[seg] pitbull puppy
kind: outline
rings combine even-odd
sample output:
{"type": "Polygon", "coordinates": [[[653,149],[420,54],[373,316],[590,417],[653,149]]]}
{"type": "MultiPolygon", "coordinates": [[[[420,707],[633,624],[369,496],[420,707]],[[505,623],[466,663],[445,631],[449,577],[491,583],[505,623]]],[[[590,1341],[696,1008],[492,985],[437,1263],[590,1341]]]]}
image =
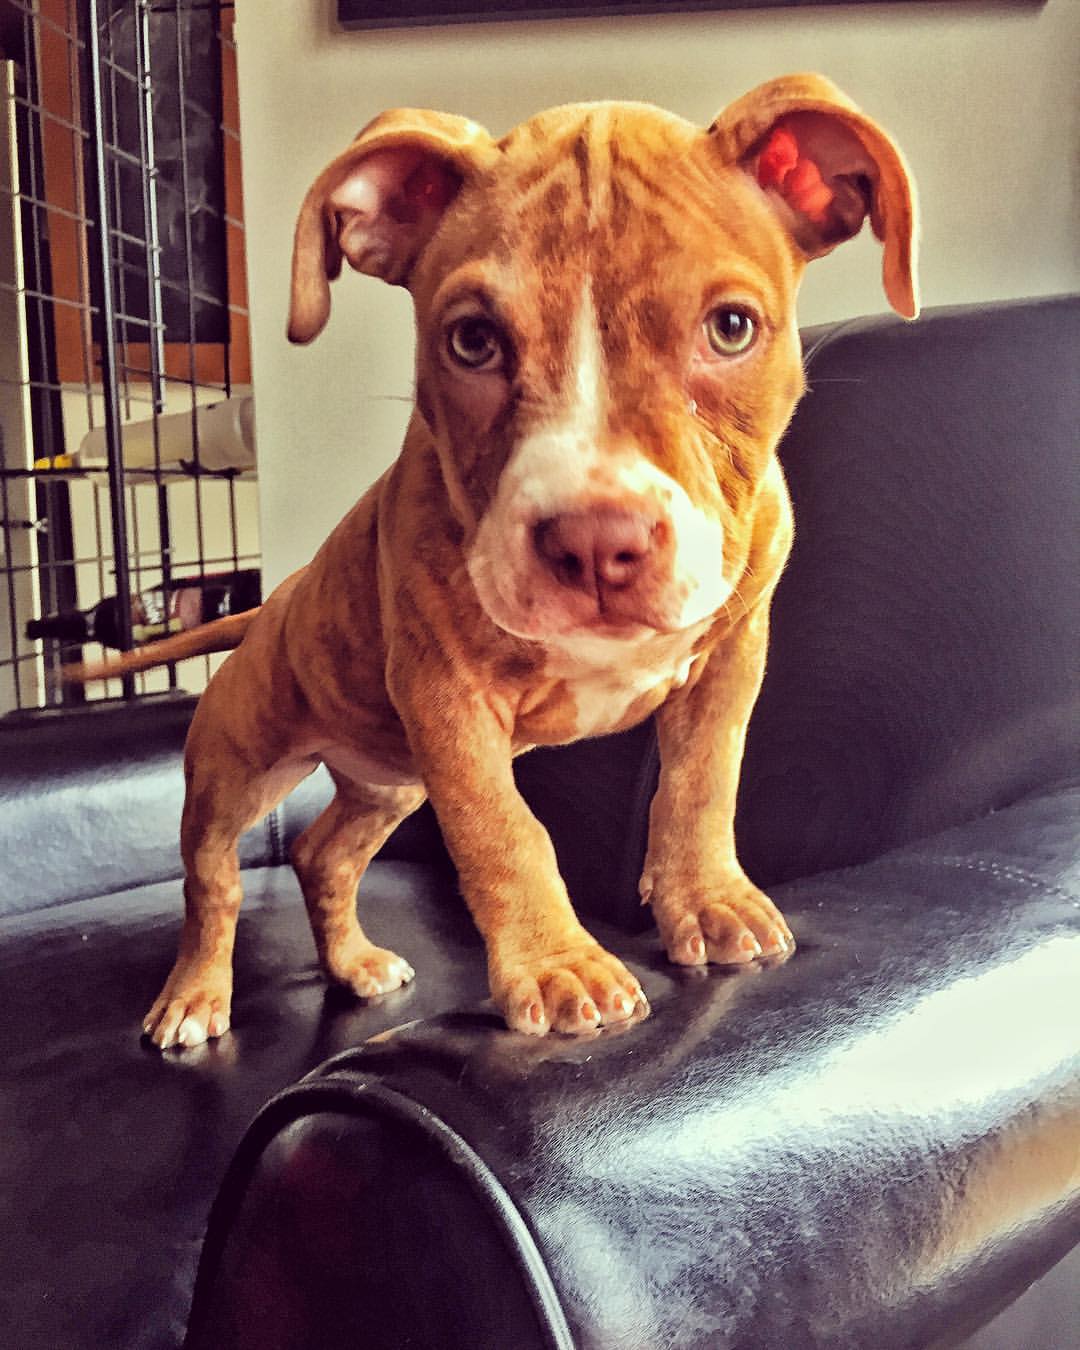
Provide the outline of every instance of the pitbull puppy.
{"type": "Polygon", "coordinates": [[[900,314],[915,317],[913,190],[901,155],[885,133],[822,77],[802,74],[770,82],[737,101],[705,129],[644,104],[596,103],[544,111],[498,140],[463,117],[404,109],[381,114],[319,175],[304,201],[296,230],[289,337],[306,344],[324,328],[342,263],[411,290],[417,323],[416,404],[399,459],[345,517],[310,565],[278,588],[261,609],[120,659],[107,674],[240,642],[199,702],[186,750],[187,797],[182,828],[186,909],[178,959],[143,1027],[157,1046],[195,1045],[229,1028],[234,932],[242,894],[236,840],[321,761],[336,782],[336,799],[295,844],[293,858],[327,977],[369,998],[413,979],[405,958],[371,944],[357,921],[356,888],[370,859],[404,816],[430,797],[486,949],[492,997],[514,1031],[580,1033],[643,1014],[645,998],[634,975],[591,937],[574,914],[547,834],[514,787],[512,757],[529,749],[619,731],[655,713],[662,764],[641,888],[673,963],[737,965],[789,953],[795,944],[783,916],[740,868],[732,829],[745,731],[764,671],[770,600],[791,546],[793,518],[775,448],[804,386],[794,299],[806,263],[858,232],[867,216],[883,246],[885,295],[900,314]]]}

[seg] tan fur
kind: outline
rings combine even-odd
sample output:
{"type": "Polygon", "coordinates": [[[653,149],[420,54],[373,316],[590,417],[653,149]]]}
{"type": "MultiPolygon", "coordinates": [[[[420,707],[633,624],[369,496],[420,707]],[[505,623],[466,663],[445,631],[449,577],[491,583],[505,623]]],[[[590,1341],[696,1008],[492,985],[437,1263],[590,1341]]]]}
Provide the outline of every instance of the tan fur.
{"type": "Polygon", "coordinates": [[[913,312],[911,194],[901,159],[884,134],[820,77],[790,77],[746,96],[707,131],[645,105],[581,105],[544,112],[497,142],[463,119],[403,110],[379,118],[317,178],[298,219],[290,336],[308,342],[324,326],[341,261],[410,287],[418,316],[417,403],[398,461],[345,517],[311,564],[271,595],[201,700],[187,747],[188,796],[183,827],[187,909],[179,959],[145,1025],[157,1045],[193,1044],[228,1027],[232,940],[240,894],[235,839],[321,759],[336,777],[339,797],[293,850],[320,955],[329,975],[367,997],[411,978],[407,963],[370,943],[356,923],[355,890],[368,861],[397,821],[430,796],[488,954],[492,997],[514,1030],[578,1032],[641,1015],[646,1005],[637,978],[588,934],[574,914],[547,835],[513,786],[511,758],[529,748],[619,729],[657,712],[663,764],[641,894],[652,904],[669,957],[683,965],[786,956],[795,945],[782,915],[738,866],[732,823],[745,730],[764,669],[769,601],[791,544],[791,510],[774,449],[803,388],[794,298],[806,259],[830,246],[755,178],[756,154],[773,123],[803,110],[819,119],[803,123],[845,203],[863,201],[884,241],[888,295],[902,312],[913,312]],[[651,540],[628,585],[575,589],[538,561],[530,502],[551,499],[556,516],[580,511],[601,540],[605,519],[644,511],[651,540]],[[731,359],[704,343],[705,318],[725,302],[754,312],[757,340],[731,359]],[[497,326],[491,368],[469,369],[447,351],[460,316],[497,326]],[[708,568],[686,540],[697,523],[723,543],[708,568]],[[697,586],[716,601],[702,618],[693,608],[697,586]]]}

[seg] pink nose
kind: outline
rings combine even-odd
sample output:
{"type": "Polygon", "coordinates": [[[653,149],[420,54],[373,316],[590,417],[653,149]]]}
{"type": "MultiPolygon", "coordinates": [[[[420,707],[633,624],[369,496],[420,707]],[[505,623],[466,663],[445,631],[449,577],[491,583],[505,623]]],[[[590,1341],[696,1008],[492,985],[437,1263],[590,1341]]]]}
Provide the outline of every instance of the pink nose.
{"type": "Polygon", "coordinates": [[[656,523],[647,516],[614,508],[564,513],[542,521],[535,526],[533,539],[537,554],[562,585],[597,596],[603,591],[621,591],[632,587],[647,564],[656,531],[656,523]]]}

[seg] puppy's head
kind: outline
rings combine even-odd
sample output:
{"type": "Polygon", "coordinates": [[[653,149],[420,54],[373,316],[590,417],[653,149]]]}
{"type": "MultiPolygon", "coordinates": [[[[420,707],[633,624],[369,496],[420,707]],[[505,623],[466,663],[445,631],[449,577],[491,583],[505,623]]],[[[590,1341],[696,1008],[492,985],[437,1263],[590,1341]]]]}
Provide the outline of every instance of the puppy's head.
{"type": "Polygon", "coordinates": [[[488,616],[511,633],[545,642],[588,633],[671,632],[698,624],[726,603],[746,572],[761,482],[803,386],[795,311],[795,295],[805,263],[858,232],[867,216],[884,246],[884,288],[893,307],[909,318],[916,314],[913,193],[902,159],[885,133],[820,76],[777,79],[744,97],[703,130],[650,106],[627,104],[575,105],[540,114],[497,141],[466,119],[404,110],[380,116],[316,181],[303,205],[296,233],[290,338],[306,343],[320,332],[329,314],[329,283],[343,263],[410,288],[418,315],[417,414],[431,430],[452,510],[464,528],[470,576],[488,616]]]}

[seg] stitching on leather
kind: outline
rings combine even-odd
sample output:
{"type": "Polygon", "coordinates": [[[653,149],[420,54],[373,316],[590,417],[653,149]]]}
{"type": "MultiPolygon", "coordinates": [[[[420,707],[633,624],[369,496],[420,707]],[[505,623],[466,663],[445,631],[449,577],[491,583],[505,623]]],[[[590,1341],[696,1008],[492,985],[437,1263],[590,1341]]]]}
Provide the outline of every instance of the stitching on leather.
{"type": "Polygon", "coordinates": [[[914,857],[883,860],[894,866],[911,866],[932,865],[988,874],[1000,880],[1008,880],[1021,883],[1043,894],[1064,900],[1075,908],[1080,908],[1080,899],[1063,888],[1023,869],[985,859],[971,859],[955,856],[947,856],[936,858],[914,857]]]}

